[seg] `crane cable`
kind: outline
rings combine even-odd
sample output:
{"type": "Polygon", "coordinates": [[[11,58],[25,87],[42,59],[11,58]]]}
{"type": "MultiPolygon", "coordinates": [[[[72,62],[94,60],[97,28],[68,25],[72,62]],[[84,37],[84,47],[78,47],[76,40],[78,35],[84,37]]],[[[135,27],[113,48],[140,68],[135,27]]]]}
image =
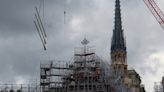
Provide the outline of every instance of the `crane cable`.
{"type": "Polygon", "coordinates": [[[42,43],[44,48],[44,50],[46,50],[46,46],[45,46],[47,42],[46,41],[46,37],[47,37],[43,23],[44,21],[44,0],[40,1],[42,0],[40,0],[39,11],[36,6],[35,9],[36,10],[34,23],[37,30],[42,43]],[[40,15],[42,3],[43,3],[43,16],[41,17],[40,15]]]}

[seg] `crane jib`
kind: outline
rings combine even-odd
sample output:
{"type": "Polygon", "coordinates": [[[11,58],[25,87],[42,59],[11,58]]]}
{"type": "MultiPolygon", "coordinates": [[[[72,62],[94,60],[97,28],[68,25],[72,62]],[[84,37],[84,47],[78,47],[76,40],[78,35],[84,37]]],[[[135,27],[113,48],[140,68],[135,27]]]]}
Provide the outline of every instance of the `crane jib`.
{"type": "Polygon", "coordinates": [[[161,26],[164,30],[164,24],[163,26],[164,22],[164,14],[163,13],[155,2],[154,0],[144,0],[145,3],[152,13],[161,26]]]}

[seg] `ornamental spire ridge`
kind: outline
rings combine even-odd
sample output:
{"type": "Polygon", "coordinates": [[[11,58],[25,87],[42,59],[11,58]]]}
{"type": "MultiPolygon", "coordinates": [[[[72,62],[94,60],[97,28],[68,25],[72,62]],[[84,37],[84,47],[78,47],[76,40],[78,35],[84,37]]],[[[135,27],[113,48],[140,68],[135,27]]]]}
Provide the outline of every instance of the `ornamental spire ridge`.
{"type": "Polygon", "coordinates": [[[114,27],[113,34],[111,46],[111,52],[118,50],[126,51],[126,45],[123,32],[122,28],[121,13],[120,4],[120,0],[116,0],[115,4],[116,2],[115,9],[115,20],[114,24],[115,22],[114,27]]]}

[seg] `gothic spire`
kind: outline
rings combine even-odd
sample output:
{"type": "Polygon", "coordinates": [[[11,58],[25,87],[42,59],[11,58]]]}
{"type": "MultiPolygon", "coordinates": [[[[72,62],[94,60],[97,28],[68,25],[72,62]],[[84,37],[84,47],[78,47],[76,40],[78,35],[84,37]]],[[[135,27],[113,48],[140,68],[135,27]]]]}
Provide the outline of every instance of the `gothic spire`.
{"type": "Polygon", "coordinates": [[[121,51],[125,51],[126,53],[126,45],[123,32],[122,28],[121,13],[120,4],[120,0],[116,0],[115,4],[116,2],[115,9],[115,23],[114,27],[112,40],[111,47],[111,52],[121,50],[121,51]]]}

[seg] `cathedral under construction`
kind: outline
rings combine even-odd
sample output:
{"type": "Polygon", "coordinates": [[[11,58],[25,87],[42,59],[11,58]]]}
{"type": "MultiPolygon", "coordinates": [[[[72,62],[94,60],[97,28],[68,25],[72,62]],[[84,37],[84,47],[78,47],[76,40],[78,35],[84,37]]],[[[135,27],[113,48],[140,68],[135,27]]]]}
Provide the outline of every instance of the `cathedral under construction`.
{"type": "MultiPolygon", "coordinates": [[[[44,92],[145,92],[144,86],[141,84],[141,80],[140,75],[134,70],[128,70],[127,53],[126,40],[124,36],[124,32],[122,28],[121,13],[120,4],[120,0],[116,0],[115,3],[115,19],[113,32],[110,51],[111,60],[108,60],[112,62],[106,62],[101,59],[95,52],[95,48],[91,46],[89,46],[89,41],[85,38],[81,41],[82,47],[78,48],[75,48],[74,53],[74,57],[72,61],[68,62],[58,63],[61,61],[52,61],[48,63],[40,65],[40,77],[39,86],[37,85],[32,89],[28,88],[27,90],[23,90],[23,85],[21,85],[20,89],[16,91],[19,92],[25,91],[30,92],[39,92],[37,91],[44,92]]],[[[5,90],[1,90],[1,92],[9,92],[4,89],[5,90]]],[[[13,88],[12,90],[11,88],[10,92],[14,92],[13,88]]]]}
{"type": "Polygon", "coordinates": [[[45,92],[145,92],[144,87],[145,86],[141,85],[141,80],[139,74],[134,70],[128,70],[127,55],[126,43],[122,27],[121,14],[120,4],[120,0],[116,0],[115,9],[115,19],[113,33],[111,45],[111,64],[107,64],[110,62],[105,62],[98,56],[96,54],[93,47],[89,46],[89,42],[86,38],[81,42],[83,46],[80,48],[75,48],[73,61],[63,65],[58,65],[58,64],[54,62],[50,62],[49,64],[41,64],[40,73],[40,81],[41,91],[45,92]]]}

